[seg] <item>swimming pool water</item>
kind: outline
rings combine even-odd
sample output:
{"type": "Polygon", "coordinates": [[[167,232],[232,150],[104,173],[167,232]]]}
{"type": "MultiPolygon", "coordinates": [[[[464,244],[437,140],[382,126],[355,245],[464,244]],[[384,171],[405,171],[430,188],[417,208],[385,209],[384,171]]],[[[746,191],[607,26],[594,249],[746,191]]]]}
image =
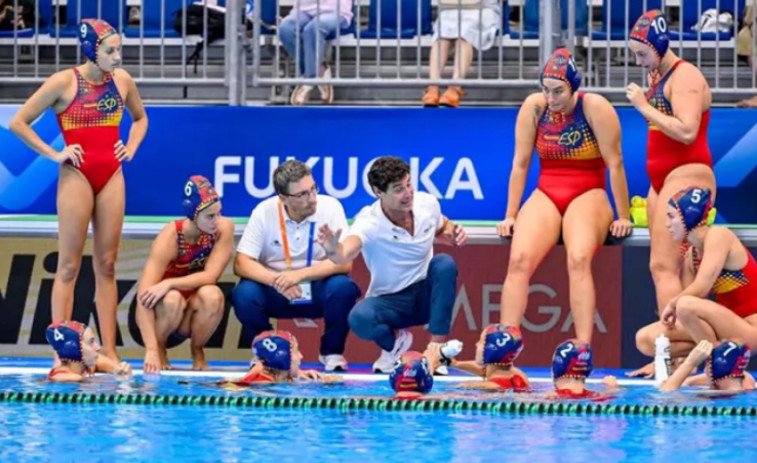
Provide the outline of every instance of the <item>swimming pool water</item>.
{"type": "MultiPolygon", "coordinates": [[[[435,412],[270,408],[254,408],[230,406],[165,406],[110,404],[5,403],[0,403],[0,462],[52,461],[57,462],[133,462],[138,461],[193,462],[408,462],[552,462],[559,463],[638,461],[648,462],[751,461],[757,453],[757,442],[752,437],[757,417],[722,416],[518,415],[444,410],[435,412]]],[[[57,384],[48,382],[43,374],[0,374],[0,392],[57,392],[62,393],[218,396],[391,397],[388,380],[364,381],[346,375],[344,383],[332,385],[312,384],[284,384],[230,391],[211,385],[221,377],[242,377],[242,373],[221,372],[215,377],[171,375],[151,376],[136,375],[123,381],[104,374],[80,384],[57,384]]],[[[621,404],[676,405],[757,406],[757,393],[715,400],[697,395],[692,389],[664,395],[647,386],[628,386],[611,402],[621,404]]],[[[535,400],[532,396],[508,393],[488,393],[460,389],[455,383],[436,381],[433,394],[458,394],[470,400],[504,401],[535,400]]],[[[549,382],[536,382],[537,393],[550,389],[549,382]]],[[[544,378],[545,371],[532,369],[528,374],[544,378]]]]}
{"type": "Polygon", "coordinates": [[[2,404],[3,423],[0,427],[0,461],[92,461],[239,462],[425,462],[561,462],[674,461],[750,461],[757,451],[757,444],[752,437],[755,419],[742,417],[518,416],[429,412],[341,412],[337,410],[275,410],[181,406],[163,407],[100,405],[26,404],[2,404]]]}

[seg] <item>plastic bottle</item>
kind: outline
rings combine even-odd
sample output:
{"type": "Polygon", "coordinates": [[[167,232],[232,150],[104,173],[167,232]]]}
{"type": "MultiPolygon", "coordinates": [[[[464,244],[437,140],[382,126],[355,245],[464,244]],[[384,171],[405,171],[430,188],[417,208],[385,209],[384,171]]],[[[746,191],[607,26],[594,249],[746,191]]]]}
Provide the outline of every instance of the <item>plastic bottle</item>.
{"type": "Polygon", "coordinates": [[[663,334],[660,334],[655,340],[655,359],[654,363],[655,369],[655,383],[660,384],[670,377],[671,371],[670,342],[669,338],[663,334]]]}

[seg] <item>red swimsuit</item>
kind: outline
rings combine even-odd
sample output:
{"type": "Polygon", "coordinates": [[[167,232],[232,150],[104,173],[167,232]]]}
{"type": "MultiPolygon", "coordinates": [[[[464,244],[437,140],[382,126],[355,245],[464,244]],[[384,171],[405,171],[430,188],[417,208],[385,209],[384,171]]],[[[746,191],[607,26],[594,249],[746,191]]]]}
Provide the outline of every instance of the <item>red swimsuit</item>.
{"type": "MultiPolygon", "coordinates": [[[[729,309],[742,318],[757,314],[757,263],[749,250],[744,248],[748,258],[747,264],[740,270],[732,270],[722,269],[714,283],[711,292],[715,297],[717,303],[729,309]]],[[[702,257],[697,254],[696,248],[692,247],[692,262],[695,274],[697,272],[701,263],[702,257]]]]}
{"type": "Polygon", "coordinates": [[[579,196],[593,189],[605,189],[605,177],[606,167],[601,155],[597,141],[584,115],[583,108],[583,93],[579,92],[575,110],[570,114],[545,110],[537,128],[535,148],[539,156],[541,169],[537,187],[555,204],[562,216],[572,201],[579,196]]]}
{"type": "MultiPolygon", "coordinates": [[[[649,126],[647,146],[647,172],[653,189],[659,194],[668,175],[675,169],[681,166],[689,164],[706,164],[711,170],[713,165],[707,138],[707,133],[710,117],[710,111],[708,108],[702,115],[698,133],[694,141],[690,146],[671,138],[658,128],[648,121],[649,126]]],[[[671,103],[664,95],[664,86],[677,67],[684,60],[679,60],[672,67],[647,93],[647,99],[650,104],[665,115],[673,116],[673,111],[671,103]]]]}
{"type": "MultiPolygon", "coordinates": [[[[88,181],[94,193],[99,193],[117,171],[121,168],[121,163],[115,158],[115,145],[120,137],[119,127],[123,114],[123,102],[112,75],[105,73],[105,83],[98,85],[87,82],[75,67],[74,72],[77,82],[77,94],[68,107],[61,113],[57,115],[58,120],[66,145],[80,144],[83,150],[83,161],[78,168],[88,181]]],[[[66,160],[66,164],[73,165],[70,160],[66,160]]]]}
{"type": "Polygon", "coordinates": [[[239,381],[235,382],[236,385],[240,383],[244,384],[259,383],[271,383],[275,382],[273,378],[263,373],[256,372],[247,375],[239,381]]]}
{"type": "MultiPolygon", "coordinates": [[[[162,279],[175,278],[182,277],[203,270],[215,243],[215,236],[202,232],[199,239],[196,243],[188,243],[184,236],[183,229],[184,219],[179,219],[174,222],[176,228],[178,252],[176,259],[170,262],[164,274],[162,279]]],[[[196,290],[184,290],[179,292],[187,299],[193,295],[196,290]]]]}
{"type": "Polygon", "coordinates": [[[494,377],[486,380],[496,384],[506,391],[511,389],[515,392],[527,392],[531,390],[526,380],[519,375],[516,375],[511,378],[499,377],[494,377]]]}

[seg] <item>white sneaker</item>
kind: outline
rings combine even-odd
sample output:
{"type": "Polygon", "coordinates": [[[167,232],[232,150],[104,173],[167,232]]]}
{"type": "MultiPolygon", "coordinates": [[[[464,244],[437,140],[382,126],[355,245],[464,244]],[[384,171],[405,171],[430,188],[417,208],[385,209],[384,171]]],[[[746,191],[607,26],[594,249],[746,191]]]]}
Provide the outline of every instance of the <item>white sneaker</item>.
{"type": "MultiPolygon", "coordinates": [[[[319,85],[318,88],[323,103],[328,104],[333,103],[334,98],[333,87],[330,85],[319,85]]],[[[331,79],[332,78],[330,67],[326,66],[325,70],[321,77],[325,79],[331,79]]]]}
{"type": "Polygon", "coordinates": [[[409,350],[412,344],[413,338],[412,333],[403,329],[398,331],[393,350],[390,352],[382,350],[381,356],[379,358],[373,365],[373,371],[376,373],[390,373],[401,356],[409,350]]]}
{"type": "Polygon", "coordinates": [[[339,371],[343,371],[343,372],[348,370],[348,363],[343,355],[337,354],[331,354],[324,356],[319,354],[319,360],[324,366],[324,371],[328,372],[339,371]]]}
{"type": "MultiPolygon", "coordinates": [[[[456,340],[448,341],[444,343],[434,342],[430,342],[427,347],[428,350],[434,350],[438,348],[441,355],[448,358],[455,357],[462,349],[462,343],[456,340]]],[[[443,364],[439,364],[433,374],[441,376],[446,376],[449,374],[447,365],[443,364]]]]}

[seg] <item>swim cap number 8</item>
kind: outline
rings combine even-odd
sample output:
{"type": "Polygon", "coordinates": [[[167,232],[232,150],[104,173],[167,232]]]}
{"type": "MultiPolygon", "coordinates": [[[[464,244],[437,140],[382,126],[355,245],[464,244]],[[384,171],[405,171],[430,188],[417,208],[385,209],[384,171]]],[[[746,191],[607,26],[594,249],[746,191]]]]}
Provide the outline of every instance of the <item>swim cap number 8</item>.
{"type": "Polygon", "coordinates": [[[274,352],[278,349],[277,348],[276,344],[270,339],[269,338],[265,338],[262,342],[263,346],[270,352],[274,352]]]}

